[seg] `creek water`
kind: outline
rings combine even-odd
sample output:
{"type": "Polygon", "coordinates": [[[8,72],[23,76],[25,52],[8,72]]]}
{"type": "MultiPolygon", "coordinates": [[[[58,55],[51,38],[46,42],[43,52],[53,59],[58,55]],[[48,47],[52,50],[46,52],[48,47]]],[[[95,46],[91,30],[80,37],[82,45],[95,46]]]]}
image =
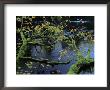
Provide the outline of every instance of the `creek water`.
{"type": "MultiPolygon", "coordinates": [[[[55,73],[60,74],[66,74],[68,71],[71,65],[76,63],[77,59],[76,57],[76,53],[72,50],[68,49],[70,48],[64,47],[63,46],[61,42],[57,42],[54,47],[52,51],[48,54],[47,54],[45,49],[39,46],[32,46],[31,53],[32,57],[38,59],[44,58],[46,59],[50,59],[56,61],[66,62],[68,59],[72,59],[72,61],[68,64],[63,64],[65,65],[61,64],[55,65],[52,66],[48,64],[33,63],[33,66],[32,67],[34,68],[32,72],[33,72],[33,74],[37,73],[38,74],[51,74],[49,73],[57,74],[55,73]],[[65,50],[66,48],[67,53],[65,55],[61,56],[60,55],[60,51],[65,50]]],[[[90,49],[91,52],[90,55],[91,58],[94,58],[94,43],[89,42],[85,41],[83,41],[77,46],[82,53],[83,56],[85,57],[87,54],[88,49],[90,49]]],[[[81,74],[90,74],[95,72],[81,72],[81,74]]]]}

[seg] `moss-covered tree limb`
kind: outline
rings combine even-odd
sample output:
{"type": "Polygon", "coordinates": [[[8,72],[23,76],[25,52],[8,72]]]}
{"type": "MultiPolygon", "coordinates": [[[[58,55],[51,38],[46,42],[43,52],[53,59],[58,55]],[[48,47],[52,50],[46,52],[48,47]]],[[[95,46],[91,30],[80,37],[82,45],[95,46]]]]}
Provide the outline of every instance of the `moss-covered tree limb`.
{"type": "Polygon", "coordinates": [[[70,68],[68,72],[68,74],[78,74],[82,71],[88,69],[93,68],[94,64],[94,62],[91,58],[90,60],[80,60],[75,64],[73,64],[70,68]]]}
{"type": "Polygon", "coordinates": [[[72,40],[72,46],[73,50],[75,50],[77,54],[76,53],[78,61],[77,60],[76,64],[73,64],[69,69],[68,74],[79,74],[84,68],[84,70],[89,68],[89,70],[92,66],[92,69],[94,65],[94,61],[91,57],[90,59],[90,49],[88,49],[87,55],[88,56],[84,57],[77,47],[75,43],[75,40],[72,40]]]}
{"type": "Polygon", "coordinates": [[[39,43],[34,41],[32,42],[28,42],[28,44],[33,45],[44,46],[46,45],[41,43],[39,43]]]}
{"type": "Polygon", "coordinates": [[[22,44],[18,52],[16,60],[17,60],[17,66],[19,64],[20,60],[20,58],[24,57],[25,53],[27,50],[27,45],[28,43],[22,31],[20,33],[22,40],[22,44]]]}
{"type": "Polygon", "coordinates": [[[70,68],[68,72],[68,74],[78,74],[83,70],[89,69],[94,67],[94,62],[93,58],[90,58],[90,50],[88,50],[86,58],[83,57],[80,51],[77,53],[78,62],[77,60],[76,64],[73,64],[70,68]]]}
{"type": "Polygon", "coordinates": [[[42,59],[37,59],[30,57],[22,57],[21,59],[28,61],[35,62],[45,63],[48,64],[53,65],[64,64],[68,64],[73,60],[71,59],[66,60],[68,61],[63,62],[59,61],[55,61],[47,59],[43,59],[41,60],[42,59]]]}

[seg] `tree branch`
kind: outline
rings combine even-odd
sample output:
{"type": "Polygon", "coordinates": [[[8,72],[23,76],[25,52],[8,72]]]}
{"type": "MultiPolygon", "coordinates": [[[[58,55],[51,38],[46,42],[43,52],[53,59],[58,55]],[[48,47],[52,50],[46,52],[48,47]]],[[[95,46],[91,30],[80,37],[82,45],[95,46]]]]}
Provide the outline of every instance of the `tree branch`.
{"type": "Polygon", "coordinates": [[[71,59],[67,60],[66,62],[56,61],[51,60],[47,59],[37,59],[30,57],[23,57],[20,59],[23,59],[27,61],[37,62],[49,64],[55,65],[62,64],[68,64],[73,60],[71,59]]]}

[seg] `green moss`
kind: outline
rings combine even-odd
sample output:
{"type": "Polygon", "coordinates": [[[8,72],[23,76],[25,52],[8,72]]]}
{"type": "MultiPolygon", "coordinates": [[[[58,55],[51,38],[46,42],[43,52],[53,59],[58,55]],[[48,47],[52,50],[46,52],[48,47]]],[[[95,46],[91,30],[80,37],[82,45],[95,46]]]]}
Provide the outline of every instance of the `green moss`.
{"type": "Polygon", "coordinates": [[[27,44],[28,44],[26,39],[23,33],[24,32],[20,32],[21,37],[23,42],[17,54],[17,58],[16,59],[17,63],[17,67],[19,65],[20,59],[21,58],[25,55],[25,53],[27,50],[27,44]]]}
{"type": "Polygon", "coordinates": [[[78,73],[79,67],[77,67],[77,64],[75,64],[71,66],[68,72],[68,74],[74,74],[78,73]]]}
{"type": "MultiPolygon", "coordinates": [[[[77,64],[74,64],[70,67],[68,72],[66,73],[71,74],[78,74],[82,71],[80,71],[83,66],[85,65],[92,65],[90,64],[94,62],[92,58],[90,58],[90,51],[89,49],[86,57],[86,58],[83,57],[80,51],[77,52],[77,56],[78,60],[76,63],[77,64]]],[[[88,66],[90,67],[92,66],[88,66]]]]}
{"type": "MultiPolygon", "coordinates": [[[[70,32],[78,34],[74,36],[71,35],[69,36],[64,35],[64,29],[67,25],[67,22],[70,23],[69,18],[69,16],[67,20],[65,17],[58,16],[56,17],[52,16],[51,18],[53,22],[55,20],[59,21],[63,21],[62,20],[64,21],[61,23],[58,24],[60,25],[55,25],[54,23],[50,22],[44,20],[44,22],[36,26],[30,26],[30,27],[27,25],[31,24],[29,25],[33,24],[31,23],[33,18],[37,18],[34,16],[31,18],[27,16],[28,17],[23,17],[25,16],[21,17],[17,17],[17,21],[20,21],[22,23],[21,28],[20,30],[20,28],[16,30],[16,33],[20,33],[22,40],[22,42],[20,46],[19,45],[17,49],[17,53],[16,56],[17,54],[16,60],[17,58],[17,66],[22,59],[20,58],[24,57],[27,51],[28,47],[29,44],[34,45],[32,46],[36,45],[40,46],[46,50],[46,53],[52,51],[54,47],[56,42],[59,41],[63,42],[72,50],[76,51],[77,55],[77,63],[71,66],[68,72],[68,73],[72,74],[70,73],[79,73],[80,65],[81,64],[89,64],[94,61],[90,57],[90,53],[89,49],[86,57],[86,58],[83,57],[81,52],[78,50],[77,46],[76,46],[78,42],[81,42],[79,41],[83,39],[82,38],[86,37],[90,38],[91,34],[92,33],[84,33],[80,31],[80,32],[76,30],[76,29],[72,31],[73,30],[67,30],[70,32]],[[26,26],[24,26],[25,24],[24,19],[30,19],[27,22],[26,26]],[[31,34],[28,33],[32,32],[31,33],[31,34]]],[[[67,51],[66,50],[62,52],[61,51],[60,55],[63,56],[67,54],[67,51]]],[[[57,62],[53,61],[54,64],[61,63],[63,62],[57,62]]],[[[66,63],[65,61],[65,64],[69,62],[71,61],[67,61],[66,63]]],[[[44,17],[43,17],[44,19],[46,18],[44,17]]]]}

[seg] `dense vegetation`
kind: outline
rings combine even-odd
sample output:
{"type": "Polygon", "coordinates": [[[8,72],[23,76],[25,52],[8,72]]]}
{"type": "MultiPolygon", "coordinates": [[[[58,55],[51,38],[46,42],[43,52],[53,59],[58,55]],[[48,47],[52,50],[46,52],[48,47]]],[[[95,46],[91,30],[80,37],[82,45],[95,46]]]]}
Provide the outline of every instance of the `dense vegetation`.
{"type": "MultiPolygon", "coordinates": [[[[93,58],[90,57],[90,49],[88,49],[87,55],[85,58],[82,54],[77,46],[78,46],[81,41],[85,41],[94,42],[94,22],[93,17],[89,17],[85,16],[86,17],[65,16],[17,16],[16,19],[16,66],[17,74],[20,74],[19,69],[25,66],[30,67],[28,68],[32,69],[32,62],[38,63],[44,67],[43,64],[54,66],[54,65],[58,65],[63,64],[65,65],[70,63],[73,59],[69,58],[64,62],[65,61],[58,60],[54,60],[51,58],[36,58],[32,57],[31,52],[31,47],[34,46],[39,46],[49,55],[52,51],[54,49],[55,45],[57,42],[61,42],[65,49],[59,51],[60,55],[60,57],[62,57],[67,54],[67,49],[72,50],[76,53],[77,57],[77,62],[74,64],[69,68],[67,73],[70,74],[81,74],[79,73],[83,70],[89,69],[90,70],[94,68],[94,62],[93,58]],[[82,19],[83,17],[83,21],[82,19]]],[[[53,74],[57,74],[59,72],[54,71],[53,74]]],[[[37,50],[36,48],[36,52],[38,52],[37,50]]],[[[21,73],[24,74],[26,73],[21,73]]]]}

